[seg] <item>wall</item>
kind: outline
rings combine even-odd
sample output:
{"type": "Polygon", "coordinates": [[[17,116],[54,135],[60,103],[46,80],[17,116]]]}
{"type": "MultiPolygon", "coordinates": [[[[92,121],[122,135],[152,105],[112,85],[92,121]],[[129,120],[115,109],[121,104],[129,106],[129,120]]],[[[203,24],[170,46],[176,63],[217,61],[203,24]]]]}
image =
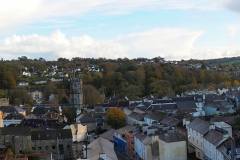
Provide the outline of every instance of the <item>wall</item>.
{"type": "Polygon", "coordinates": [[[186,141],[182,141],[167,143],[161,140],[159,140],[159,149],[160,159],[163,160],[187,160],[187,150],[186,141]]]}

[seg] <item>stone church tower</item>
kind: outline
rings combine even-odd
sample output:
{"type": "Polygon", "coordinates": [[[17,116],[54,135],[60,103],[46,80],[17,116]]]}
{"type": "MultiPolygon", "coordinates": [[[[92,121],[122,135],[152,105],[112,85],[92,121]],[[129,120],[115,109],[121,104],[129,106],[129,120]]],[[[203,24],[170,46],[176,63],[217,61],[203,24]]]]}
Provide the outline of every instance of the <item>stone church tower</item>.
{"type": "Polygon", "coordinates": [[[76,109],[77,107],[77,113],[75,114],[79,115],[80,114],[82,109],[83,109],[83,89],[82,80],[79,78],[73,78],[71,79],[70,88],[70,102],[71,106],[75,107],[76,109]]]}

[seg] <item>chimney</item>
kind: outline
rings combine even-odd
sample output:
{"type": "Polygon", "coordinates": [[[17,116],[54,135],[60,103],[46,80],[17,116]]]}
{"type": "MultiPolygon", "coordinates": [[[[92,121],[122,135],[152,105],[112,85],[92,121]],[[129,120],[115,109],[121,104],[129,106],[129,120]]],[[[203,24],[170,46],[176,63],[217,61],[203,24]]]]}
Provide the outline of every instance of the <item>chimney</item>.
{"type": "Polygon", "coordinates": [[[232,138],[231,141],[231,160],[234,160],[235,155],[236,151],[236,143],[234,138],[232,138]]]}
{"type": "Polygon", "coordinates": [[[209,125],[209,130],[212,130],[213,129],[214,131],[215,127],[215,125],[212,121],[209,125]]]}

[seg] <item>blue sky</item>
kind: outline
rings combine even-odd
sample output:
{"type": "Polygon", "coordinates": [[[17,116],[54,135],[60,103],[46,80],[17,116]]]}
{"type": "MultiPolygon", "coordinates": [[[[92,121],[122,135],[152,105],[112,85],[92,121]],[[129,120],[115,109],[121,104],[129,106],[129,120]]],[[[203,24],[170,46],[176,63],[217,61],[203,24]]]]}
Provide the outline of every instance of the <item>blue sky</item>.
{"type": "Polygon", "coordinates": [[[195,59],[204,59],[224,57],[240,56],[240,1],[236,0],[220,0],[216,1],[206,0],[126,0],[119,1],[115,0],[90,0],[86,1],[80,0],[33,0],[23,0],[19,1],[15,0],[0,0],[0,58],[7,60],[16,59],[21,56],[25,55],[29,58],[37,58],[42,57],[48,60],[56,60],[61,57],[70,59],[74,57],[85,57],[96,58],[100,57],[113,58],[135,58],[140,57],[151,58],[160,56],[168,60],[195,59]]]}

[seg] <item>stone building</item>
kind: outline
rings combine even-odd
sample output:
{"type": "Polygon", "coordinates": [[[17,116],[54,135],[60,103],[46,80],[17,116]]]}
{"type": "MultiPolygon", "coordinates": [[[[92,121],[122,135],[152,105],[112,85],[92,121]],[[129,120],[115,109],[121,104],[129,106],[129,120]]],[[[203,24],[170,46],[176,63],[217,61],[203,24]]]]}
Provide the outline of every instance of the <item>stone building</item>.
{"type": "Polygon", "coordinates": [[[30,147],[31,149],[31,131],[30,127],[3,127],[5,128],[0,128],[0,145],[4,145],[5,147],[6,148],[10,146],[14,147],[13,148],[13,153],[16,154],[20,154],[24,152],[25,151],[29,150],[30,147]]]}
{"type": "Polygon", "coordinates": [[[51,152],[59,157],[57,158],[59,159],[72,159],[73,157],[73,152],[72,145],[73,143],[72,138],[72,134],[71,129],[64,129],[62,130],[49,130],[33,131],[31,132],[32,150],[35,150],[41,152],[51,152]]]}
{"type": "Polygon", "coordinates": [[[71,80],[70,89],[71,90],[70,97],[70,103],[73,107],[77,108],[77,113],[75,114],[79,115],[81,112],[82,107],[83,109],[83,89],[82,80],[78,78],[74,78],[71,80]]]}

